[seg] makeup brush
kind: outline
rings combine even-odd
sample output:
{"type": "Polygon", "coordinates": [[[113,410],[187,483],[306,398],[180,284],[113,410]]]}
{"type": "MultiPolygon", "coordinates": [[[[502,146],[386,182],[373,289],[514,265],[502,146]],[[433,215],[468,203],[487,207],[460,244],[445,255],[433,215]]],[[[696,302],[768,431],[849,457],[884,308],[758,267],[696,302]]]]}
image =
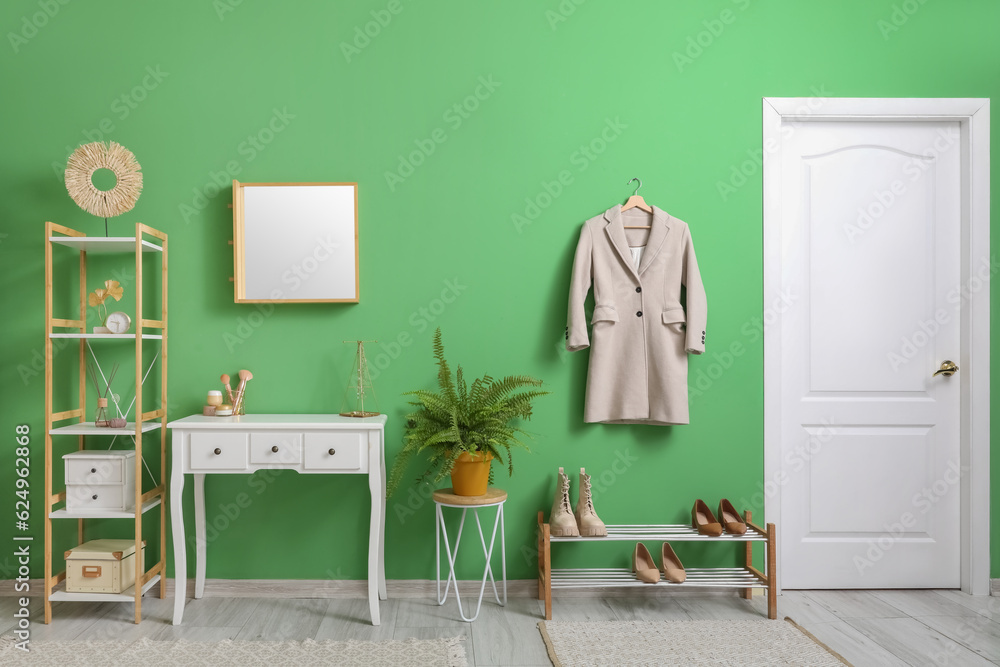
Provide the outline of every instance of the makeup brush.
{"type": "Polygon", "coordinates": [[[235,406],[241,406],[244,394],[246,383],[253,378],[253,374],[248,370],[243,369],[238,372],[240,380],[237,391],[236,400],[234,407],[234,413],[235,411],[235,406]]]}
{"type": "Polygon", "coordinates": [[[228,400],[231,406],[234,402],[232,390],[230,384],[231,377],[227,374],[222,374],[220,379],[223,384],[227,394],[228,400]]]}

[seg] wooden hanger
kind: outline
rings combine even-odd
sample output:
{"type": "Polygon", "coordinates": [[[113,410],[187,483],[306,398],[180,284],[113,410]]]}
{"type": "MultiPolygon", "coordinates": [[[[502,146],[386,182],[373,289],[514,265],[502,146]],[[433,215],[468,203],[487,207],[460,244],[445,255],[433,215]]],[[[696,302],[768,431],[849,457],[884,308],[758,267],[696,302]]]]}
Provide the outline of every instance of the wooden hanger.
{"type": "MultiPolygon", "coordinates": [[[[637,194],[642,184],[641,178],[636,177],[631,179],[627,184],[629,184],[633,181],[638,181],[638,184],[633,194],[621,208],[621,213],[633,208],[637,208],[648,213],[652,214],[652,207],[646,203],[642,196],[637,194]]],[[[651,229],[651,225],[631,226],[625,225],[624,229],[651,229]]]]}

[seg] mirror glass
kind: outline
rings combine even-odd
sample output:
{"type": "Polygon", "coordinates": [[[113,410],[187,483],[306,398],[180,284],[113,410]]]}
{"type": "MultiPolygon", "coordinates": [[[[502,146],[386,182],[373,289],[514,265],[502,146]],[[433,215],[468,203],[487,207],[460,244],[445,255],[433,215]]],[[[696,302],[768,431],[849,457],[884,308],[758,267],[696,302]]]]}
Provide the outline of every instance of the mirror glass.
{"type": "Polygon", "coordinates": [[[234,231],[236,263],[236,302],[358,302],[357,185],[353,183],[241,183],[234,181],[234,231]]]}

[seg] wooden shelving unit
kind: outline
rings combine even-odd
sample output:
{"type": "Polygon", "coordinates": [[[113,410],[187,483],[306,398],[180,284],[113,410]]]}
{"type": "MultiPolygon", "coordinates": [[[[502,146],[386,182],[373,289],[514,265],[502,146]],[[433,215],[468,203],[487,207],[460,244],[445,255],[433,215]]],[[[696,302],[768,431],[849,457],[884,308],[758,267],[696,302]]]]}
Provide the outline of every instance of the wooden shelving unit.
{"type": "Polygon", "coordinates": [[[134,603],[135,623],[141,622],[141,596],[159,583],[159,598],[165,598],[166,519],[164,497],[166,484],[167,326],[167,234],[137,222],[134,237],[91,237],[69,228],[47,221],[45,231],[45,454],[44,527],[45,552],[44,565],[44,621],[52,622],[52,601],[117,601],[134,603]],[[65,571],[53,574],[52,525],[54,520],[77,520],[77,540],[84,543],[85,521],[89,519],[129,519],[133,521],[137,554],[142,547],[143,514],[158,507],[160,518],[159,557],[148,570],[142,572],[142,559],[136,558],[136,585],[120,594],[68,593],[64,589],[65,571]],[[76,436],[81,450],[86,447],[87,439],[129,437],[135,445],[135,511],[106,510],[86,512],[72,512],[55,506],[65,503],[66,491],[53,490],[53,468],[62,461],[53,459],[53,438],[76,436]],[[132,332],[124,334],[96,334],[87,332],[87,254],[135,254],[135,313],[132,332]],[[133,344],[135,357],[134,404],[123,412],[132,418],[124,428],[97,428],[87,413],[86,396],[86,368],[88,351],[97,360],[90,341],[102,341],[99,345],[133,344]],[[57,246],[79,252],[79,319],[55,318],[53,311],[53,249],[57,246]],[[79,405],[76,409],[53,411],[54,339],[75,339],[79,341],[79,405]],[[161,257],[161,301],[159,319],[143,317],[143,253],[159,253],[161,257]],[[160,472],[154,487],[143,492],[143,433],[159,430],[160,472]],[[143,412],[142,388],[144,377],[158,360],[160,364],[159,409],[143,412]],[[147,367],[143,364],[143,341],[160,340],[160,350],[147,367]],[[71,424],[55,425],[73,420],[71,424]]]}
{"type": "Polygon", "coordinates": [[[656,586],[687,588],[739,588],[741,597],[749,600],[753,588],[767,589],[768,619],[777,619],[776,587],[775,526],[770,522],[764,529],[751,522],[751,512],[745,511],[744,516],[748,529],[746,535],[736,536],[726,533],[717,537],[700,535],[691,525],[677,524],[645,525],[607,525],[608,533],[607,537],[551,537],[549,524],[544,522],[544,516],[541,510],[538,514],[538,566],[539,600],[545,601],[545,620],[552,620],[552,589],[589,589],[635,587],[647,587],[651,585],[638,580],[629,568],[592,568],[552,569],[551,564],[551,547],[553,543],[601,543],[611,541],[640,542],[709,542],[744,545],[745,566],[733,568],[686,568],[687,580],[679,585],[662,579],[656,586]],[[752,552],[754,542],[764,543],[766,559],[765,572],[753,567],[752,552]]]}

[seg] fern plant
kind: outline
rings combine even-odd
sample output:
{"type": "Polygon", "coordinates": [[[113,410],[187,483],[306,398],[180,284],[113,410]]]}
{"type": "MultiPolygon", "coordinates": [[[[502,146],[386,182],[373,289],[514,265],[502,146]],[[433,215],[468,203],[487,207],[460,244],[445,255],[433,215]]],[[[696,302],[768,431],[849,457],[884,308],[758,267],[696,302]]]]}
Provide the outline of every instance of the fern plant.
{"type": "MultiPolygon", "coordinates": [[[[418,390],[403,394],[417,398],[409,403],[416,409],[406,416],[404,446],[395,459],[387,484],[387,495],[391,495],[398,486],[412,458],[419,453],[428,453],[428,468],[416,479],[417,483],[431,477],[435,484],[451,473],[456,458],[463,453],[489,453],[506,465],[509,474],[513,474],[512,447],[528,448],[519,436],[531,436],[517,425],[519,420],[527,420],[531,418],[533,399],[551,392],[529,388],[541,386],[541,381],[525,375],[508,376],[498,380],[487,374],[467,385],[462,367],[458,366],[454,379],[444,354],[440,327],[433,337],[434,356],[438,366],[438,391],[418,390]]],[[[493,475],[491,466],[490,479],[492,483],[493,475]]]]}

